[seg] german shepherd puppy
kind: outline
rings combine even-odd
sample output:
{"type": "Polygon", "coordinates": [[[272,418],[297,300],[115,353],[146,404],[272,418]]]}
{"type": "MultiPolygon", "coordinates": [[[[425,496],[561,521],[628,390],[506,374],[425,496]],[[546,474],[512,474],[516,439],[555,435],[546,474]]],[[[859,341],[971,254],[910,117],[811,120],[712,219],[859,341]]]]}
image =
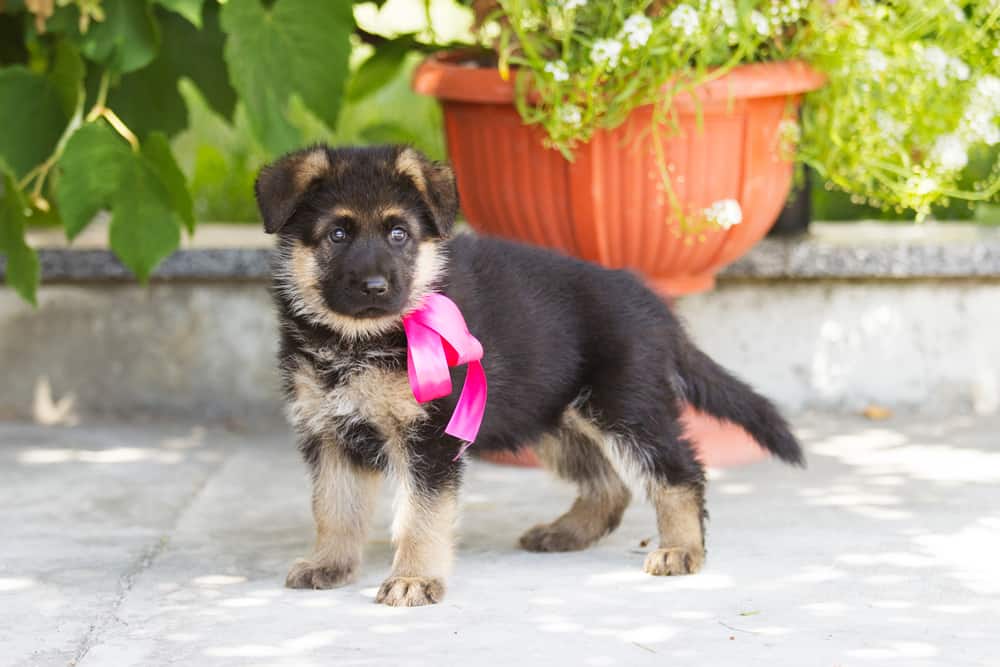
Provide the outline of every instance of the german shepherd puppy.
{"type": "Polygon", "coordinates": [[[483,424],[472,451],[511,451],[530,444],[553,473],[577,484],[580,494],[568,511],[550,523],[535,526],[519,538],[526,550],[548,552],[581,550],[616,529],[631,498],[626,480],[637,482],[656,508],[660,544],[646,557],[644,570],[653,576],[697,573],[704,561],[705,475],[678,418],[683,403],[743,427],[760,445],[787,463],[802,464],[800,446],[773,405],[697,349],[665,303],[629,272],[614,271],[532,247],[486,237],[452,233],[459,204],[453,171],[408,147],[336,148],[317,146],[289,154],[260,171],[255,190],[266,232],[277,234],[272,287],[282,330],[279,361],[290,418],[312,475],[316,543],[311,553],[291,566],[287,587],[324,589],[347,584],[357,576],[379,481],[387,474],[399,486],[400,501],[392,529],[396,556],[375,601],[396,606],[417,606],[441,601],[451,560],[464,458],[454,459],[462,443],[443,432],[464,382],[465,367],[453,369],[453,395],[424,404],[417,403],[408,384],[406,340],[400,320],[434,290],[457,302],[472,334],[482,341],[489,392],[483,424]]]}

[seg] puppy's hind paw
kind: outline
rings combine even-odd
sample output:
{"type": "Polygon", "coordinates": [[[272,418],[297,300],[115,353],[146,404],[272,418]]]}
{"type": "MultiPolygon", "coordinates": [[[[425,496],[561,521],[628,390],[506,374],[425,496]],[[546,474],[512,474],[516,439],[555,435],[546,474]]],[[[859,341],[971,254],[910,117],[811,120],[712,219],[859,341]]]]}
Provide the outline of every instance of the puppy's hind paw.
{"type": "Polygon", "coordinates": [[[321,564],[300,558],[292,566],[287,576],[285,585],[289,588],[300,589],[327,589],[339,587],[347,584],[354,580],[357,570],[356,566],[348,565],[339,565],[321,564]]]}
{"type": "Polygon", "coordinates": [[[656,549],[647,555],[644,565],[644,572],[656,576],[667,576],[693,574],[700,570],[704,561],[704,551],[700,548],[691,548],[674,547],[656,549]]]}
{"type": "Polygon", "coordinates": [[[420,606],[438,603],[444,597],[445,589],[444,583],[441,579],[422,577],[390,577],[381,585],[374,602],[398,607],[403,606],[407,607],[420,606]]]}

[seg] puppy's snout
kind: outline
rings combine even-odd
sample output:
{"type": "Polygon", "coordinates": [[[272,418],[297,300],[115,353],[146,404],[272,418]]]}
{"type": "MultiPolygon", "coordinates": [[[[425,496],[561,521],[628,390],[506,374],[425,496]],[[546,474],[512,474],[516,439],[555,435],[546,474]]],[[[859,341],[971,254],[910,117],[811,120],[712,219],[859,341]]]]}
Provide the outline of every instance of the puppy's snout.
{"type": "Polygon", "coordinates": [[[389,289],[389,285],[387,279],[383,276],[378,275],[367,277],[361,281],[361,291],[367,296],[383,296],[387,294],[389,289]]]}

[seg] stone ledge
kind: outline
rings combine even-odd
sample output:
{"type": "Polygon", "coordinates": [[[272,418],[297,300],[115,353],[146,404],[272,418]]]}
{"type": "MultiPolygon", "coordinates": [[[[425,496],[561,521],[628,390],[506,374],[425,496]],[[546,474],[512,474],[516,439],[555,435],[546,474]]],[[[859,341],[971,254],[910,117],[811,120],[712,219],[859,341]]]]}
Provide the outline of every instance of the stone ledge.
{"type": "MultiPolygon", "coordinates": [[[[719,278],[723,280],[774,279],[796,280],[970,278],[1000,278],[1000,229],[969,225],[928,223],[921,225],[866,223],[814,223],[808,235],[792,238],[763,240],[747,255],[721,272],[719,278]]],[[[231,225],[204,225],[194,240],[165,260],[152,275],[154,281],[264,281],[269,275],[270,240],[255,227],[235,227],[231,225]]],[[[50,233],[42,233],[29,240],[39,251],[43,282],[131,281],[132,275],[112,254],[97,243],[87,243],[68,248],[50,233]]],[[[0,256],[0,278],[5,275],[5,260],[0,256]]]]}

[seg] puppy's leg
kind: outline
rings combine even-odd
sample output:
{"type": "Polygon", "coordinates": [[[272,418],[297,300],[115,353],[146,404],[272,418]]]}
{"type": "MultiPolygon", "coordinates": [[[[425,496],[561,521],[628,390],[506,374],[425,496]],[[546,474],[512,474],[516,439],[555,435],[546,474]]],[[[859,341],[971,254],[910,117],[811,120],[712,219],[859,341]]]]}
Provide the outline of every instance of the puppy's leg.
{"type": "Polygon", "coordinates": [[[551,523],[537,525],[520,537],[520,546],[526,550],[540,552],[560,552],[584,549],[616,529],[630,500],[631,494],[605,455],[602,446],[593,440],[591,430],[580,430],[573,419],[567,418],[558,435],[545,437],[536,449],[545,466],[562,478],[577,484],[580,493],[569,510],[551,523]]]}
{"type": "Polygon", "coordinates": [[[683,436],[680,423],[675,416],[666,415],[659,433],[625,433],[609,440],[621,463],[641,480],[656,511],[659,536],[659,548],[648,554],[643,569],[651,575],[669,575],[692,574],[700,570],[704,562],[705,477],[703,467],[695,456],[692,446],[683,436]]]}
{"type": "Polygon", "coordinates": [[[337,444],[320,439],[304,444],[303,451],[309,446],[317,448],[308,457],[313,464],[313,489],[312,504],[317,533],[314,551],[306,558],[297,560],[288,573],[285,585],[291,588],[327,589],[350,583],[357,576],[380,478],[380,472],[360,466],[348,459],[337,444]]]}
{"type": "MultiPolygon", "coordinates": [[[[683,436],[676,408],[666,403],[659,413],[647,414],[646,427],[639,431],[630,431],[621,427],[601,427],[594,418],[575,413],[570,416],[577,421],[579,430],[591,430],[595,442],[602,442],[610,459],[623,475],[644,487],[656,511],[660,546],[646,557],[644,571],[654,575],[692,574],[700,570],[704,561],[704,521],[706,514],[704,503],[705,476],[703,467],[695,456],[692,446],[683,436]]],[[[622,424],[623,419],[611,423],[622,424]]]]}
{"type": "Polygon", "coordinates": [[[416,446],[425,450],[405,457],[405,461],[394,461],[393,467],[398,473],[400,487],[393,527],[393,541],[396,547],[391,572],[378,591],[375,602],[395,606],[418,606],[437,603],[443,599],[446,587],[445,582],[453,561],[454,532],[458,511],[458,499],[462,462],[452,462],[453,450],[434,443],[421,443],[416,446]]]}

